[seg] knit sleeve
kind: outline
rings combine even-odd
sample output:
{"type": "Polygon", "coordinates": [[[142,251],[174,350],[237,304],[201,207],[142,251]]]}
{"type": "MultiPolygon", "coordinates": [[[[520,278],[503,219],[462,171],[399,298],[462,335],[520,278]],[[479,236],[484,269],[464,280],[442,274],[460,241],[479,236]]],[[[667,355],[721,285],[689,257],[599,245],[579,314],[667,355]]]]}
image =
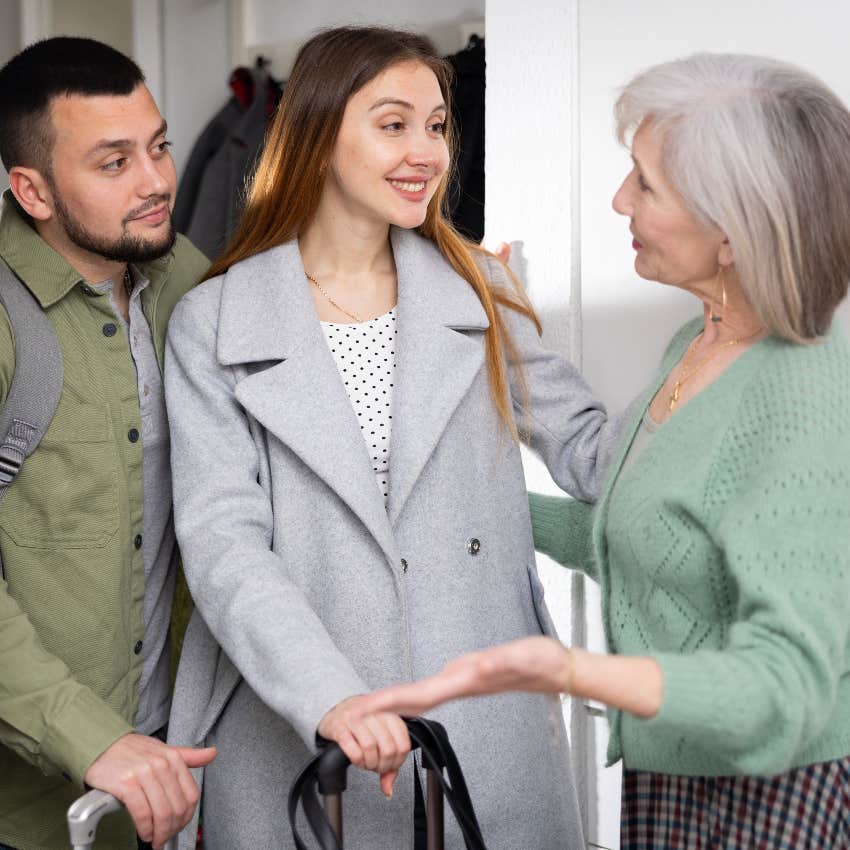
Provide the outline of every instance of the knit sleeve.
{"type": "Polygon", "coordinates": [[[529,493],[529,501],[535,549],[547,555],[563,566],[579,569],[590,577],[596,579],[596,572],[592,549],[592,528],[593,506],[588,503],[568,498],[529,493]]]}
{"type": "Polygon", "coordinates": [[[850,403],[850,367],[823,351],[801,355],[801,359],[821,366],[811,372],[788,370],[777,380],[759,381],[744,394],[738,414],[720,446],[704,494],[706,514],[718,518],[712,533],[730,574],[730,607],[733,613],[723,650],[700,650],[690,655],[659,653],[655,657],[664,672],[664,702],[654,719],[640,722],[643,734],[674,736],[726,763],[730,773],[775,774],[793,767],[841,709],[836,700],[841,678],[847,675],[850,631],[850,433],[844,420],[850,403]]]}

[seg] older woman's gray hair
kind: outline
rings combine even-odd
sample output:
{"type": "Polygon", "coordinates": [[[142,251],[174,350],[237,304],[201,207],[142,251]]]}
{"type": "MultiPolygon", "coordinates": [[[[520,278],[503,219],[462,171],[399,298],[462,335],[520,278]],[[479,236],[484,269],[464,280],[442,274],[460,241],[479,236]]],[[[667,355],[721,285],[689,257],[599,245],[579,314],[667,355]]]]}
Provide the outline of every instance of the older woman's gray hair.
{"type": "Polygon", "coordinates": [[[846,295],[850,278],[850,113],[836,95],[814,76],[792,65],[767,58],[746,55],[700,54],[648,68],[625,87],[615,106],[617,133],[621,143],[646,119],[662,134],[662,161],[665,173],[700,220],[719,228],[730,242],[740,283],[753,308],[770,331],[794,342],[807,342],[827,331],[836,307],[846,295]]]}

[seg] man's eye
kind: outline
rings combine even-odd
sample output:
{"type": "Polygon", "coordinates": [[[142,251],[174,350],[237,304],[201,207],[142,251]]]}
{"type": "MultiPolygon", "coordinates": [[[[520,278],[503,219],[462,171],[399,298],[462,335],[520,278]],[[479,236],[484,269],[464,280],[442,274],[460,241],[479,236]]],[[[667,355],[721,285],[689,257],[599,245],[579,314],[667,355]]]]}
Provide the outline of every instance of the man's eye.
{"type": "Polygon", "coordinates": [[[112,172],[120,171],[123,168],[127,161],[127,157],[121,157],[104,164],[101,168],[102,170],[112,172]]]}
{"type": "Polygon", "coordinates": [[[172,141],[165,140],[154,146],[156,151],[161,154],[166,153],[172,145],[172,141]]]}

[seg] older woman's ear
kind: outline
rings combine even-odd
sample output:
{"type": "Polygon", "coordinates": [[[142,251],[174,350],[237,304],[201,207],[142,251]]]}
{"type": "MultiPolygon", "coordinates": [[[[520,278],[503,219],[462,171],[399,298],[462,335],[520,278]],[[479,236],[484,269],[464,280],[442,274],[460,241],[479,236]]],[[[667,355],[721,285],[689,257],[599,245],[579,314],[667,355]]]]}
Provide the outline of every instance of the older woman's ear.
{"type": "Polygon", "coordinates": [[[724,267],[733,265],[735,262],[734,254],[727,238],[724,239],[719,249],[718,256],[718,264],[724,267]]]}

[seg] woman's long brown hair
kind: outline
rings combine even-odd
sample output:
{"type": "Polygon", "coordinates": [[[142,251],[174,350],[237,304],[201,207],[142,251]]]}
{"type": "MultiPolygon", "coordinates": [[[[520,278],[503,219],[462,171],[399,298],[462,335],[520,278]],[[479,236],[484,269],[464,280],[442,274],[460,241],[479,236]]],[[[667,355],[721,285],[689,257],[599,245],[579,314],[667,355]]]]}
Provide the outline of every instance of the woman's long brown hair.
{"type": "MultiPolygon", "coordinates": [[[[419,62],[434,71],[449,112],[451,69],[426,38],[406,32],[378,27],[341,27],[320,32],[301,48],[259,161],[248,187],[242,217],[232,239],[207,272],[207,279],[222,274],[239,261],[298,237],[316,214],[325,178],[348,99],[388,67],[401,62],[419,62]]],[[[501,304],[530,318],[540,331],[540,324],[523,291],[508,269],[511,288],[491,286],[476,260],[488,252],[461,236],[450,224],[443,213],[450,171],[446,172],[429,204],[425,220],[417,232],[434,242],[455,271],[473,286],[490,323],[485,335],[490,387],[499,415],[514,437],[517,433],[512,414],[506,365],[517,361],[514,345],[496,306],[501,304]]],[[[446,121],[446,139],[451,153],[453,149],[451,121],[446,121]]]]}

